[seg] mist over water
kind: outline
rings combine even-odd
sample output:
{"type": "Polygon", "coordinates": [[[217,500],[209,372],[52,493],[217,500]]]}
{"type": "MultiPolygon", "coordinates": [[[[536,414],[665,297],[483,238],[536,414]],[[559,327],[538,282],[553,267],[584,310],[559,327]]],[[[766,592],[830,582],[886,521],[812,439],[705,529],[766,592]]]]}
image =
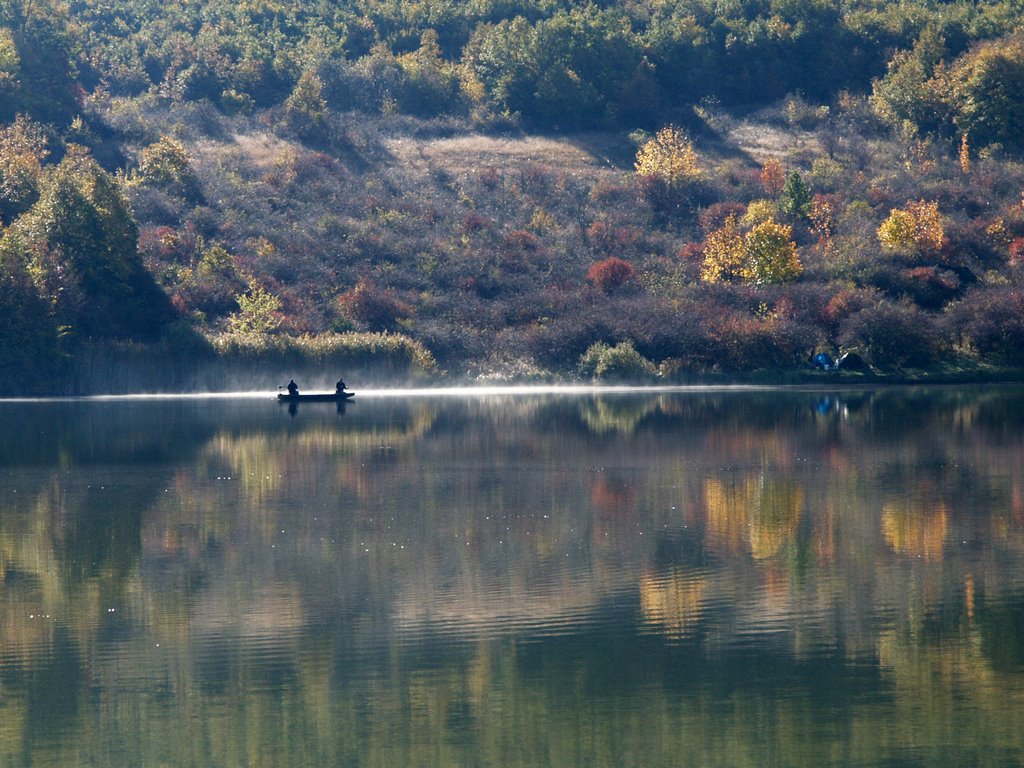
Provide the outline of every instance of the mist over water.
{"type": "Polygon", "coordinates": [[[1024,398],[1021,389],[830,391],[756,389],[587,389],[364,390],[351,403],[280,405],[267,390],[199,397],[123,397],[0,403],[0,562],[4,574],[0,620],[0,761],[5,764],[400,765],[1013,765],[1024,760],[1024,398]]]}

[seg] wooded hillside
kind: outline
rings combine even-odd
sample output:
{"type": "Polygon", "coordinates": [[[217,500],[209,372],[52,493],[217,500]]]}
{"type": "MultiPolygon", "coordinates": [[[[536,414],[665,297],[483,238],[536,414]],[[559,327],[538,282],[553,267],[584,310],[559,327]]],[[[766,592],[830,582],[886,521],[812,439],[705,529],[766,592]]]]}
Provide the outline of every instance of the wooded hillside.
{"type": "Polygon", "coordinates": [[[975,371],[1024,367],[1024,145],[1024,8],[1018,3],[902,3],[795,0],[720,3],[428,2],[35,2],[4,0],[0,16],[0,390],[60,391],[75,360],[98,344],[142,344],[185,356],[216,349],[313,349],[324,334],[384,332],[405,338],[440,369],[459,377],[667,380],[759,370],[800,371],[817,352],[851,353],[876,370],[975,371]]]}

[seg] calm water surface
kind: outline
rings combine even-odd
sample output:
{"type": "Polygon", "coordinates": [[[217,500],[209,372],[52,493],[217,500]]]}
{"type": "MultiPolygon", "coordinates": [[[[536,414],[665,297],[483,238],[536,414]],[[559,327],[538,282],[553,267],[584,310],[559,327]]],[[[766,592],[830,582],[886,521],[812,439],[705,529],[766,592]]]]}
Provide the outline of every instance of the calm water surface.
{"type": "Polygon", "coordinates": [[[1024,764],[1024,389],[855,392],[704,391],[394,398],[361,395],[341,414],[331,404],[302,404],[293,414],[264,398],[0,402],[0,766],[1007,766],[1024,764]]]}

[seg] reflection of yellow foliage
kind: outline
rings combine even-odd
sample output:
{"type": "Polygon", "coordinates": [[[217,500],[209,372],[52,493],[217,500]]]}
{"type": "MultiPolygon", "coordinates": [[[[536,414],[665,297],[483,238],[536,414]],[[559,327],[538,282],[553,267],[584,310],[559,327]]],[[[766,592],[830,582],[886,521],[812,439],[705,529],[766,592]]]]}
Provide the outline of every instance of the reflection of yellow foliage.
{"type": "Polygon", "coordinates": [[[732,553],[742,552],[745,545],[748,510],[753,503],[752,496],[756,491],[757,479],[749,479],[726,484],[716,479],[708,479],[704,486],[704,496],[707,513],[707,525],[711,542],[718,547],[732,553]]]}
{"type": "Polygon", "coordinates": [[[1006,705],[1005,700],[997,699],[1000,686],[996,685],[993,670],[975,642],[951,640],[934,644],[918,642],[913,636],[894,630],[887,630],[878,637],[878,657],[882,669],[893,681],[899,699],[907,705],[919,706],[920,702],[928,702],[931,707],[941,705],[949,707],[951,716],[954,709],[962,711],[980,711],[973,708],[980,707],[993,713],[1000,712],[1006,705]],[[957,703],[952,691],[969,692],[973,701],[957,703]]]}
{"type": "Polygon", "coordinates": [[[0,748],[4,757],[9,757],[14,754],[23,754],[24,735],[26,731],[26,722],[28,714],[27,704],[17,705],[12,699],[4,702],[3,716],[0,720],[0,748]]]}
{"type": "Polygon", "coordinates": [[[712,537],[730,551],[737,552],[748,547],[754,558],[763,559],[776,555],[795,534],[803,501],[803,492],[800,486],[789,480],[765,480],[758,475],[727,485],[713,478],[706,481],[704,490],[708,528],[712,537]]]}
{"type": "Polygon", "coordinates": [[[795,534],[803,501],[803,489],[793,481],[783,480],[775,480],[761,484],[758,503],[750,520],[750,534],[751,552],[755,558],[763,559],[776,555],[795,534]]]}
{"type": "Polygon", "coordinates": [[[407,424],[394,424],[366,429],[358,429],[348,426],[344,429],[314,425],[298,433],[267,435],[240,435],[226,431],[218,434],[208,443],[207,454],[226,463],[233,481],[241,483],[247,499],[253,504],[264,501],[279,491],[283,476],[299,467],[309,466],[316,456],[345,456],[347,461],[338,463],[339,469],[349,469],[362,463],[353,461],[353,457],[376,454],[382,445],[395,447],[408,445],[429,430],[436,417],[432,409],[424,408],[414,414],[407,424]]]}
{"type": "Polygon", "coordinates": [[[665,576],[645,576],[640,583],[641,612],[646,622],[660,626],[669,636],[678,637],[686,635],[700,619],[702,612],[702,602],[706,589],[706,579],[675,571],[665,576]]]}
{"type": "Polygon", "coordinates": [[[903,554],[921,556],[931,559],[941,559],[944,541],[948,530],[948,512],[945,506],[940,504],[935,509],[928,509],[923,503],[916,501],[905,500],[885,505],[882,514],[882,528],[887,543],[896,551],[903,554]]]}
{"type": "Polygon", "coordinates": [[[581,417],[591,431],[598,433],[611,433],[632,434],[642,420],[658,410],[659,402],[651,398],[623,401],[610,401],[603,398],[598,398],[585,402],[581,407],[581,417]]]}

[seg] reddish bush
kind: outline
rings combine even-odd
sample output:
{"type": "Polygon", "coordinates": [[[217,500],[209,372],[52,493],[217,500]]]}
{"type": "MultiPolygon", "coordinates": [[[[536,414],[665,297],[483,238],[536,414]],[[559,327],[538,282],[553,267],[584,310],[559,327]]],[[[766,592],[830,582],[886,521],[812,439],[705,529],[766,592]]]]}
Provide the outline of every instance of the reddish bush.
{"type": "Polygon", "coordinates": [[[703,247],[701,243],[689,242],[681,247],[677,253],[678,259],[685,262],[701,262],[703,259],[703,247]]]}
{"type": "Polygon", "coordinates": [[[537,236],[527,230],[514,230],[507,235],[504,240],[505,245],[511,250],[519,252],[538,252],[541,248],[541,244],[537,236]]]}
{"type": "Polygon", "coordinates": [[[762,298],[759,303],[767,303],[775,317],[800,323],[809,326],[820,328],[827,303],[831,298],[825,286],[808,282],[777,286],[774,290],[760,289],[757,294],[762,298]]]}
{"type": "Polygon", "coordinates": [[[551,179],[551,174],[549,169],[545,166],[531,163],[522,168],[520,174],[520,187],[524,194],[535,195],[543,195],[548,189],[551,179]]]}
{"type": "Polygon", "coordinates": [[[613,184],[605,180],[600,180],[591,188],[589,197],[594,204],[613,208],[617,206],[623,207],[635,203],[635,190],[625,185],[613,184]]]}
{"type": "Polygon", "coordinates": [[[896,199],[892,191],[886,188],[872,186],[868,188],[866,196],[870,204],[877,209],[888,209],[894,207],[896,199]]]}
{"type": "Polygon", "coordinates": [[[587,241],[596,250],[606,252],[613,247],[613,229],[608,223],[602,220],[599,220],[592,223],[586,230],[587,241]]]}
{"type": "Polygon", "coordinates": [[[480,214],[472,211],[464,215],[462,222],[462,230],[467,233],[474,232],[478,232],[484,230],[488,224],[488,219],[480,214]]]}
{"type": "Polygon", "coordinates": [[[479,178],[482,185],[489,190],[493,190],[501,184],[502,177],[498,170],[493,166],[489,166],[480,172],[479,178]]]}
{"type": "Polygon", "coordinates": [[[544,324],[537,324],[529,329],[526,335],[526,348],[541,364],[556,367],[564,366],[570,363],[574,364],[585,351],[595,342],[600,341],[614,345],[618,340],[610,327],[611,319],[606,312],[600,312],[580,301],[576,311],[563,314],[544,324]]]}
{"type": "Polygon", "coordinates": [[[411,306],[399,298],[395,292],[389,289],[380,289],[364,278],[350,291],[341,295],[338,300],[342,312],[353,321],[363,324],[370,330],[395,330],[399,320],[410,317],[413,311],[411,306]]]}
{"type": "Polygon", "coordinates": [[[702,230],[706,234],[721,228],[729,216],[735,216],[737,220],[746,212],[746,206],[742,203],[735,201],[724,201],[707,206],[699,214],[699,224],[702,230]]]}
{"type": "Polygon", "coordinates": [[[187,264],[199,253],[202,239],[192,226],[187,226],[177,229],[167,226],[150,226],[140,228],[138,242],[139,255],[145,260],[154,260],[162,263],[173,262],[179,264],[187,264]]]}
{"type": "Polygon", "coordinates": [[[592,264],[588,270],[586,280],[605,294],[610,294],[627,285],[633,284],[636,279],[636,270],[630,263],[617,257],[611,257],[592,264]]]}
{"type": "Polygon", "coordinates": [[[959,296],[962,288],[960,280],[954,272],[934,267],[918,267],[903,270],[899,273],[900,283],[904,293],[912,298],[919,306],[929,309],[940,309],[950,301],[959,296]]]}
{"type": "Polygon", "coordinates": [[[603,220],[599,220],[592,223],[587,230],[587,240],[594,249],[607,254],[628,249],[634,246],[639,239],[639,233],[632,227],[616,227],[603,220]]]}
{"type": "Polygon", "coordinates": [[[988,219],[973,219],[971,220],[953,220],[946,229],[947,243],[940,253],[942,263],[948,266],[961,265],[977,269],[980,264],[989,268],[993,268],[1001,264],[1004,252],[997,246],[989,232],[992,221],[988,219]]]}
{"type": "Polygon", "coordinates": [[[1024,364],[1024,291],[1018,288],[991,288],[972,291],[949,311],[956,334],[981,355],[1016,364],[1024,364]]]}
{"type": "Polygon", "coordinates": [[[939,351],[939,338],[933,318],[908,302],[898,304],[880,302],[848,316],[840,325],[839,344],[856,350],[877,368],[898,368],[908,366],[925,366],[935,362],[939,351]]]}
{"type": "Polygon", "coordinates": [[[715,320],[710,331],[711,342],[710,351],[715,363],[723,370],[757,369],[790,367],[805,354],[808,340],[814,338],[809,330],[798,324],[783,320],[763,320],[757,317],[740,313],[729,313],[715,320]]]}
{"type": "Polygon", "coordinates": [[[874,304],[878,299],[875,291],[868,289],[855,289],[845,288],[838,291],[827,303],[823,309],[821,318],[829,327],[832,332],[836,332],[843,321],[851,315],[874,304]]]}
{"type": "Polygon", "coordinates": [[[674,186],[669,184],[659,176],[651,174],[637,174],[634,179],[639,193],[659,219],[671,219],[679,215],[689,208],[696,191],[696,184],[674,186]]]}
{"type": "Polygon", "coordinates": [[[1017,237],[1012,240],[1008,246],[1009,258],[1009,265],[1016,268],[1024,265],[1024,237],[1017,237]]]}

